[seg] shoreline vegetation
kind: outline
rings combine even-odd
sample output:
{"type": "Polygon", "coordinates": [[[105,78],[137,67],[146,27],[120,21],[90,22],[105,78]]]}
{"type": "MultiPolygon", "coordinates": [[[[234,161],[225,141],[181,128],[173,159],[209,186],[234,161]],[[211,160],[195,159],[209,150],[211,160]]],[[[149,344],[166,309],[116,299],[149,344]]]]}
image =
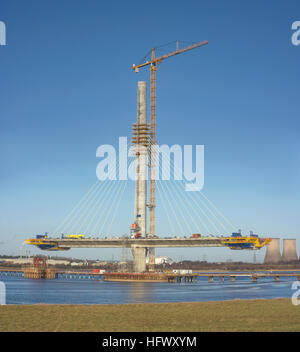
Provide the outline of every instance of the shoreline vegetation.
{"type": "Polygon", "coordinates": [[[296,306],[292,304],[291,299],[283,298],[270,299],[236,300],[183,303],[159,303],[83,305],[46,304],[24,305],[6,305],[0,306],[0,332],[88,332],[92,331],[115,332],[127,331],[132,332],[138,331],[147,332],[194,332],[225,331],[229,332],[256,331],[268,332],[273,331],[300,331],[300,305],[296,306]]]}

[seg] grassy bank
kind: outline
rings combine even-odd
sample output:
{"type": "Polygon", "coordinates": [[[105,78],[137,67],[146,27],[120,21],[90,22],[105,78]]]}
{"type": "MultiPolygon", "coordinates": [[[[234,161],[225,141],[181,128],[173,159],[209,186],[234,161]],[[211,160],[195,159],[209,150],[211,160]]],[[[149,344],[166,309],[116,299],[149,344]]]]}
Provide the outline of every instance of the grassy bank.
{"type": "Polygon", "coordinates": [[[0,306],[0,331],[300,331],[300,306],[293,306],[290,299],[276,299],[272,300],[249,300],[245,301],[239,300],[220,302],[181,303],[149,304],[95,305],[34,305],[12,306],[0,306]]]}

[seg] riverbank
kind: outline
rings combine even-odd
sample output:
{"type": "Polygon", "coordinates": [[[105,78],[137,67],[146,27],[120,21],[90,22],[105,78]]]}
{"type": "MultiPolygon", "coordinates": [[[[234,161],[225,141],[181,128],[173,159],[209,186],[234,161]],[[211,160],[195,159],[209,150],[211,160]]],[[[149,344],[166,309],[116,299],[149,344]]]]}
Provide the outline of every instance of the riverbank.
{"type": "Polygon", "coordinates": [[[273,299],[269,300],[239,300],[212,302],[179,303],[143,304],[97,305],[14,305],[0,306],[0,332],[17,331],[53,331],[80,331],[84,332],[95,331],[143,331],[147,332],[164,331],[172,332],[183,331],[300,331],[300,306],[293,306],[290,299],[273,299]]]}

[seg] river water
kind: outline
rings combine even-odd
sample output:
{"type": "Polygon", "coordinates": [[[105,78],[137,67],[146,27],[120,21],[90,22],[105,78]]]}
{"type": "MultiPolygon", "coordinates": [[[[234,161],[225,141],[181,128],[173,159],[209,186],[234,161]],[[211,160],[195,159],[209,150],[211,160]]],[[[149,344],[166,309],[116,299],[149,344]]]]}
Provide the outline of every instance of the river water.
{"type": "Polygon", "coordinates": [[[273,278],[260,278],[257,283],[253,283],[250,278],[245,277],[241,278],[236,278],[236,282],[231,282],[227,279],[223,282],[216,280],[210,284],[204,276],[193,283],[163,283],[155,282],[151,283],[129,282],[107,282],[100,280],[95,281],[78,279],[67,280],[63,279],[45,280],[35,280],[20,278],[0,278],[6,288],[6,304],[36,304],[40,303],[47,304],[115,304],[138,303],[189,302],[214,301],[238,299],[266,299],[283,297],[290,298],[295,291],[292,288],[292,284],[297,278],[280,278],[280,282],[274,282],[273,278]]]}

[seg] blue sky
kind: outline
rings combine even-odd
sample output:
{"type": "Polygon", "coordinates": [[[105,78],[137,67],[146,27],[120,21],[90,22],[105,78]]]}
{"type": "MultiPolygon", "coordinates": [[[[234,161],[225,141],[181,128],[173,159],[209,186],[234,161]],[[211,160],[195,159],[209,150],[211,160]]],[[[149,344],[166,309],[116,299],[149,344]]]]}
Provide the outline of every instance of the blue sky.
{"type": "MultiPolygon", "coordinates": [[[[209,45],[164,61],[157,75],[157,133],[160,144],[205,144],[205,184],[203,192],[233,224],[242,229],[284,238],[297,238],[297,246],[300,251],[299,215],[300,177],[299,158],[300,112],[299,101],[300,47],[291,45],[292,22],[300,19],[300,5],[298,1],[164,1],[159,4],[139,1],[29,1],[23,2],[13,0],[0,3],[0,20],[5,22],[7,30],[7,46],[0,46],[0,73],[1,165],[0,184],[1,190],[0,213],[0,253],[17,254],[23,240],[33,234],[51,231],[67,214],[96,180],[96,148],[102,144],[116,144],[119,136],[131,136],[130,128],[136,117],[136,85],[138,80],[149,80],[149,70],[142,70],[138,75],[131,71],[131,65],[139,62],[150,49],[177,39],[192,42],[208,40],[209,45]]],[[[234,253],[225,249],[158,250],[159,255],[166,253],[176,259],[189,257],[196,259],[206,254],[209,260],[244,259],[252,260],[253,253],[234,253]]],[[[117,258],[118,252],[114,250],[71,250],[67,255],[96,258],[117,258]]],[[[131,206],[133,194],[129,188],[117,222],[123,225],[132,221],[131,206]]],[[[167,222],[162,217],[160,225],[167,229],[167,222]]],[[[262,260],[264,251],[257,254],[262,260]]]]}

